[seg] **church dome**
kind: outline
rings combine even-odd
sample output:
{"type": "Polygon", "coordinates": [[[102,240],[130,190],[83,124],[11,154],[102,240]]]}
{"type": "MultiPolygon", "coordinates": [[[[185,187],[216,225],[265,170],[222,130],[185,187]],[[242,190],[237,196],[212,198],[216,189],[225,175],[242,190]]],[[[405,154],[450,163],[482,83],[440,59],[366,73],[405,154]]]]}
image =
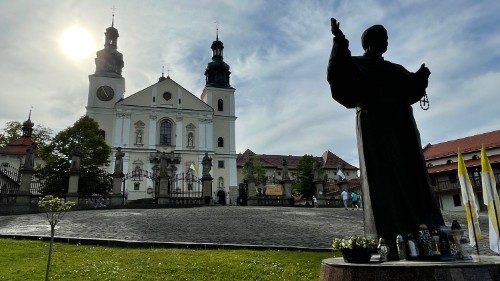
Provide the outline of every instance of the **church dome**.
{"type": "Polygon", "coordinates": [[[115,38],[119,37],[119,34],[117,29],[112,26],[106,29],[105,35],[106,37],[115,38]]]}
{"type": "Polygon", "coordinates": [[[222,42],[218,38],[218,33],[216,39],[212,44],[211,48],[213,52],[212,61],[208,63],[205,73],[206,79],[206,85],[208,86],[226,88],[230,87],[229,79],[231,71],[229,71],[230,67],[228,64],[223,61],[223,51],[224,47],[222,42]]]}

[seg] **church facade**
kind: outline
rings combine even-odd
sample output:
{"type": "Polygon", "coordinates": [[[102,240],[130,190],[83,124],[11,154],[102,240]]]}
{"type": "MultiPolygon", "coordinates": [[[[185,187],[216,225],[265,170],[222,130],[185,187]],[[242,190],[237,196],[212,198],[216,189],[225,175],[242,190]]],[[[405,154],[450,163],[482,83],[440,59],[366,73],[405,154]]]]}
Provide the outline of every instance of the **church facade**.
{"type": "MultiPolygon", "coordinates": [[[[105,30],[105,48],[96,53],[96,69],[94,74],[89,75],[89,88],[86,114],[98,122],[103,136],[114,153],[120,146],[124,152],[123,165],[125,174],[140,170],[153,172],[158,153],[166,152],[176,159],[176,172],[179,176],[188,171],[201,178],[201,162],[206,152],[212,159],[211,175],[214,179],[212,187],[212,198],[223,191],[229,204],[229,189],[237,187],[235,132],[235,88],[231,87],[229,66],[223,60],[223,43],[217,38],[211,45],[213,55],[205,70],[206,84],[199,98],[170,78],[162,75],[158,82],[136,93],[125,97],[125,78],[121,75],[124,64],[123,56],[117,49],[118,30],[113,25],[105,30]]],[[[138,180],[123,182],[129,200],[152,198],[155,194],[153,181],[149,178],[145,177],[138,180]]],[[[114,159],[110,156],[108,171],[112,173],[114,159]]]]}

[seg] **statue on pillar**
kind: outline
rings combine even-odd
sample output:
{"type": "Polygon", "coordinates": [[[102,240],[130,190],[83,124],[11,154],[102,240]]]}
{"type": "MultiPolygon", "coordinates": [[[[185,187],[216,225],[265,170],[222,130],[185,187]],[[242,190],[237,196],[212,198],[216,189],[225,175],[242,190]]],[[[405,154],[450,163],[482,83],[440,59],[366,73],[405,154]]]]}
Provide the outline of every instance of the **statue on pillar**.
{"type": "Polygon", "coordinates": [[[245,167],[246,175],[245,179],[249,181],[254,181],[254,168],[252,159],[248,159],[246,163],[245,162],[245,167]]]}
{"type": "Polygon", "coordinates": [[[286,159],[284,158],[283,157],[282,166],[283,166],[282,171],[282,180],[290,180],[290,178],[288,168],[288,163],[286,159]]]}
{"type": "Polygon", "coordinates": [[[114,175],[117,176],[123,176],[123,158],[125,155],[124,151],[123,153],[121,147],[119,147],[118,146],[117,151],[115,154],[115,160],[114,175]]]}
{"type": "Polygon", "coordinates": [[[211,171],[212,163],[212,158],[209,157],[207,152],[206,151],[205,155],[202,160],[202,178],[211,178],[210,171],[211,171]]]}
{"type": "Polygon", "coordinates": [[[37,145],[36,143],[32,143],[28,148],[26,151],[25,161],[24,162],[23,169],[26,170],[32,171],[34,167],[35,153],[36,153],[37,145]]]}
{"type": "Polygon", "coordinates": [[[323,164],[321,160],[315,160],[313,163],[313,180],[316,181],[322,181],[321,174],[322,166],[323,164]]]}
{"type": "Polygon", "coordinates": [[[81,150],[79,146],[77,146],[79,145],[75,146],[71,152],[72,159],[71,161],[70,172],[73,173],[78,173],[80,169],[80,165],[81,161],[80,156],[81,158],[81,150]]]}
{"type": "Polygon", "coordinates": [[[159,174],[160,178],[165,178],[169,177],[168,164],[168,157],[166,153],[164,152],[160,155],[159,174]]]}

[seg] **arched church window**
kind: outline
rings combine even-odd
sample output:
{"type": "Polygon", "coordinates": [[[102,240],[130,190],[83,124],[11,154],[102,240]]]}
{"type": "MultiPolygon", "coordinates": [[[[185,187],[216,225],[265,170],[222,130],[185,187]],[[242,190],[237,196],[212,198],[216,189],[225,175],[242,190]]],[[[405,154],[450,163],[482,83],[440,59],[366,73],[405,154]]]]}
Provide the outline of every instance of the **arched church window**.
{"type": "Polygon", "coordinates": [[[104,130],[100,129],[99,132],[100,137],[103,139],[105,139],[106,132],[104,130]]]}
{"type": "Polygon", "coordinates": [[[220,147],[224,147],[224,139],[221,137],[219,137],[217,143],[219,148],[220,147]]]}
{"type": "Polygon", "coordinates": [[[220,99],[218,101],[218,111],[223,111],[223,101],[224,100],[220,99]]]}
{"type": "Polygon", "coordinates": [[[194,147],[194,134],[191,132],[189,132],[188,135],[187,143],[187,147],[191,147],[190,148],[194,147]]]}
{"type": "Polygon", "coordinates": [[[172,122],[169,120],[165,120],[161,122],[160,127],[160,145],[172,145],[172,122]]]}
{"type": "Polygon", "coordinates": [[[223,188],[224,186],[224,181],[223,177],[219,177],[218,182],[218,187],[223,188]]]}

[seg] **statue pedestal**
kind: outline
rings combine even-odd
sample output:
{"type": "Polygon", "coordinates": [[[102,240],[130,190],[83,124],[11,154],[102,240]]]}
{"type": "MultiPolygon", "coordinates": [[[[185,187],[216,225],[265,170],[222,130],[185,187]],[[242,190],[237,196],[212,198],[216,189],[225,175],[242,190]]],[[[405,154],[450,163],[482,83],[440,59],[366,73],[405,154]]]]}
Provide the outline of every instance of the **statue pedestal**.
{"type": "Polygon", "coordinates": [[[205,176],[201,178],[202,184],[202,195],[204,202],[205,205],[209,205],[211,203],[212,193],[212,184],[213,178],[211,177],[205,177],[205,176]]]}
{"type": "Polygon", "coordinates": [[[443,280],[452,281],[493,281],[500,280],[500,257],[496,256],[480,256],[471,261],[440,262],[420,261],[397,261],[380,263],[374,261],[373,257],[371,263],[363,264],[346,263],[342,258],[331,258],[323,260],[320,280],[325,281],[352,281],[356,280],[373,281],[379,280],[392,281],[439,281],[443,280]]]}

